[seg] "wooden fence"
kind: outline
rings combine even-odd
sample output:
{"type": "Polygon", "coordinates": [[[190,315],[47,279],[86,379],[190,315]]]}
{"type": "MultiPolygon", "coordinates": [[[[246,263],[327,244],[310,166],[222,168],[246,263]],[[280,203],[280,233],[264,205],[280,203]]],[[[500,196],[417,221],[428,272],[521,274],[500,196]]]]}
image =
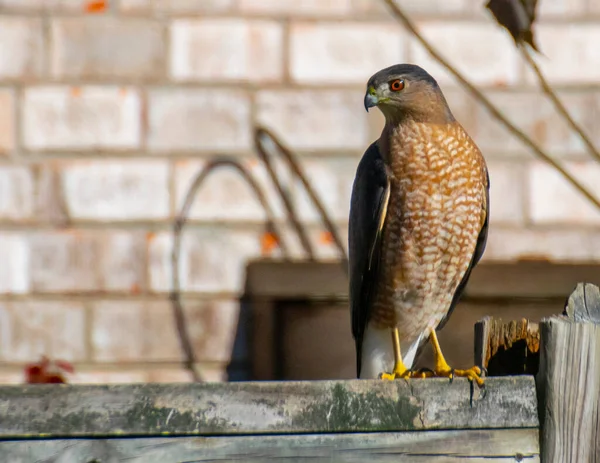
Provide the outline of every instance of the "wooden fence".
{"type": "Polygon", "coordinates": [[[39,385],[0,387],[0,461],[13,463],[48,462],[83,463],[268,462],[277,461],[312,462],[496,462],[535,461],[564,463],[600,462],[600,294],[596,286],[580,284],[569,299],[565,314],[544,320],[538,327],[521,322],[504,323],[487,319],[478,324],[476,343],[481,364],[502,370],[502,365],[522,370],[522,375],[487,377],[485,393],[464,379],[420,379],[386,382],[377,380],[257,382],[158,385],[154,384],[106,386],[39,385]],[[527,374],[532,355],[539,359],[537,376],[527,374]],[[506,361],[493,363],[501,355],[506,361]]]}

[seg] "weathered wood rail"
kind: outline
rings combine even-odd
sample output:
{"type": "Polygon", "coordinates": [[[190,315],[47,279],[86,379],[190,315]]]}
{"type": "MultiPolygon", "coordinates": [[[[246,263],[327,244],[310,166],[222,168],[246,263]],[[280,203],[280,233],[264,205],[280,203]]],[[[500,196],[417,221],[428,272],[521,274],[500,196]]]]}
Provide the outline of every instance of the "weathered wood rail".
{"type": "Polygon", "coordinates": [[[0,461],[96,463],[130,462],[159,463],[220,461],[269,462],[290,458],[294,461],[327,462],[413,462],[506,461],[539,461],[539,433],[536,393],[533,377],[489,378],[485,396],[465,380],[433,379],[389,382],[377,381],[338,381],[98,386],[45,385],[0,387],[0,461]]]}
{"type": "Polygon", "coordinates": [[[115,463],[267,462],[289,460],[300,462],[495,462],[600,463],[600,289],[593,285],[580,283],[567,301],[563,314],[544,319],[538,324],[523,320],[504,322],[498,319],[484,318],[475,328],[476,361],[494,374],[486,379],[485,393],[462,378],[452,381],[438,378],[389,381],[373,380],[211,383],[194,384],[95,386],[39,385],[0,387],[0,462],[115,463]]]}

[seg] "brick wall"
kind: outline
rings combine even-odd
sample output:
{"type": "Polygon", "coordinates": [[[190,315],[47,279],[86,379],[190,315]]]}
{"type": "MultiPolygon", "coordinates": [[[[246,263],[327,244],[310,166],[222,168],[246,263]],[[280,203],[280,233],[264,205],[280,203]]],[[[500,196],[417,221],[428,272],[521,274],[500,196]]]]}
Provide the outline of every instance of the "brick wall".
{"type": "MultiPolygon", "coordinates": [[[[268,191],[267,176],[251,151],[251,125],[254,120],[267,125],[303,156],[303,165],[336,221],[345,228],[351,184],[358,157],[380,131],[382,119],[376,110],[365,114],[361,103],[366,79],[377,69],[403,60],[421,64],[439,79],[455,114],[485,152],[491,172],[492,227],[486,259],[508,260],[531,255],[574,261],[600,260],[600,214],[574,193],[557,174],[531,156],[476,104],[374,0],[113,0],[109,2],[73,0],[0,0],[0,381],[20,381],[22,363],[36,359],[41,353],[75,362],[78,372],[73,381],[161,381],[186,380],[167,298],[170,282],[171,223],[195,174],[212,153],[226,152],[240,156],[268,191]]],[[[181,270],[189,323],[204,374],[211,379],[222,379],[235,328],[245,260],[259,255],[264,214],[245,185],[233,174],[224,170],[207,182],[191,212],[193,222],[184,237],[181,270]]],[[[513,48],[510,38],[493,24],[478,0],[399,0],[427,37],[513,120],[600,196],[600,166],[590,161],[578,139],[560,121],[513,48]]],[[[597,0],[542,0],[538,36],[546,57],[538,61],[578,121],[600,145],[600,53],[600,8],[597,0]]],[[[289,187],[322,257],[335,257],[335,250],[320,238],[315,215],[297,185],[289,187]]],[[[278,218],[283,218],[280,204],[274,204],[278,218]]]]}

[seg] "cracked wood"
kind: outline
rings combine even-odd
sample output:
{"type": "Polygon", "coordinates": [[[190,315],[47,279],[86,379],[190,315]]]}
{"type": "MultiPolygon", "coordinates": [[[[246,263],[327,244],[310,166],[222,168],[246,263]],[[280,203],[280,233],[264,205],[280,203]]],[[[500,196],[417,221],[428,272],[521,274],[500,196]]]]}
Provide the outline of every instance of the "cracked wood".
{"type": "Polygon", "coordinates": [[[419,379],[388,382],[376,380],[178,384],[155,384],[96,386],[44,385],[0,387],[0,438],[113,436],[212,435],[315,433],[513,428],[538,428],[536,395],[533,377],[487,378],[485,397],[465,379],[460,378],[451,383],[446,379],[419,379]]]}

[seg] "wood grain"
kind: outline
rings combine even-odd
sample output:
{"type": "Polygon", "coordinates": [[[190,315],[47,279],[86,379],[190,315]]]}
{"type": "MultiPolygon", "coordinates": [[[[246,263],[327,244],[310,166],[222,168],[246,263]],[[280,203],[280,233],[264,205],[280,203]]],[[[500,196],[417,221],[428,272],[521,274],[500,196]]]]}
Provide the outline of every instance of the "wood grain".
{"type": "Polygon", "coordinates": [[[533,429],[512,430],[428,431],[423,432],[285,436],[188,438],[157,438],[77,440],[0,441],[0,453],[4,461],[17,462],[51,461],[55,462],[86,463],[93,461],[105,463],[166,463],[223,461],[257,463],[279,461],[322,463],[357,463],[366,461],[379,463],[470,462],[539,462],[538,430],[533,429]]]}
{"type": "Polygon", "coordinates": [[[600,304],[600,298],[596,288],[592,292],[589,284],[578,285],[574,293],[569,299],[570,308],[567,312],[571,316],[557,316],[543,320],[540,324],[541,343],[540,362],[540,369],[536,379],[539,394],[540,418],[543,425],[542,438],[542,454],[545,462],[600,463],[600,440],[598,436],[600,432],[600,324],[581,320],[590,320],[594,318],[594,312],[589,309],[600,304]],[[593,293],[596,299],[591,300],[593,293]]]}
{"type": "Polygon", "coordinates": [[[514,320],[505,322],[500,318],[486,317],[475,324],[475,364],[485,368],[490,376],[502,376],[526,374],[537,374],[539,367],[539,325],[526,319],[514,320]]]}
{"type": "Polygon", "coordinates": [[[512,428],[538,427],[537,406],[533,377],[504,377],[488,379],[485,396],[465,379],[455,379],[452,383],[443,378],[404,380],[390,382],[378,380],[180,384],[146,384],[103,386],[41,385],[0,387],[0,438],[41,436],[45,437],[116,436],[130,435],[149,436],[167,435],[263,434],[398,431],[443,429],[512,428]]]}

